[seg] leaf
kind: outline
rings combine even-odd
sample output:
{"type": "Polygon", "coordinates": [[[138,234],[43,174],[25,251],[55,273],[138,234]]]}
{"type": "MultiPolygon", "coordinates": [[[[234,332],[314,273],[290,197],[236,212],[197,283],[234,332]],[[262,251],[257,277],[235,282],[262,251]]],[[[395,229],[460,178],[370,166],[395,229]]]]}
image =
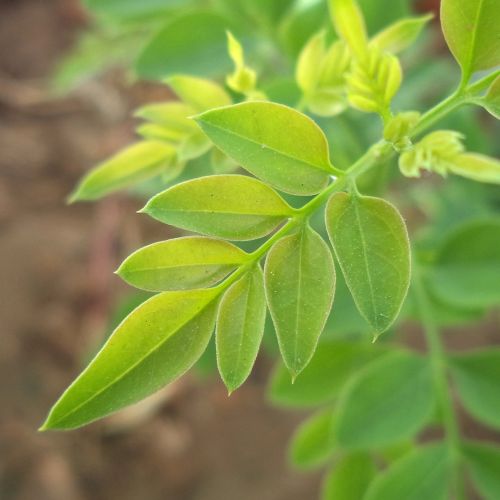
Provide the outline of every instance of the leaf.
{"type": "Polygon", "coordinates": [[[334,449],[334,442],[332,432],[333,415],[331,410],[326,410],[313,416],[301,424],[294,434],[288,449],[289,459],[296,468],[303,470],[315,469],[324,464],[333,455],[334,449]]]}
{"type": "Polygon", "coordinates": [[[208,76],[224,74],[230,69],[230,63],[226,55],[225,32],[231,25],[226,18],[213,12],[199,10],[194,12],[187,12],[168,21],[152,38],[139,55],[135,68],[139,76],[148,79],[154,79],[159,80],[174,74],[190,74],[198,76],[208,76]]]}
{"type": "Polygon", "coordinates": [[[497,500],[500,489],[500,448],[491,444],[476,442],[470,442],[465,445],[465,456],[470,473],[474,484],[485,500],[497,500]]]}
{"type": "Polygon", "coordinates": [[[378,198],[357,196],[344,193],[337,193],[330,198],[326,210],[326,222],[327,230],[341,268],[358,309],[374,329],[376,336],[388,329],[398,315],[408,290],[410,279],[410,251],[407,232],[404,222],[396,208],[388,202],[378,198]]]}
{"type": "Polygon", "coordinates": [[[500,382],[500,348],[490,348],[486,350],[480,350],[454,356],[451,363],[453,378],[460,397],[466,409],[477,419],[493,427],[500,428],[500,401],[498,397],[498,386],[500,382]]]}
{"type": "Polygon", "coordinates": [[[295,77],[299,88],[305,93],[309,93],[315,89],[320,76],[321,66],[326,53],[325,44],[325,31],[321,31],[313,36],[304,47],[300,53],[297,63],[295,77]]]}
{"type": "Polygon", "coordinates": [[[246,262],[248,255],[235,246],[225,241],[203,237],[184,237],[155,243],[140,249],[129,256],[117,270],[117,274],[129,284],[138,288],[150,291],[183,290],[209,287],[222,279],[239,266],[246,262]]]}
{"type": "Polygon", "coordinates": [[[322,238],[306,224],[297,233],[284,237],[272,247],[267,257],[265,267],[265,279],[267,300],[275,328],[281,353],[285,364],[294,378],[304,369],[313,356],[319,337],[322,332],[332,306],[335,287],[335,270],[330,250],[322,238]]]}
{"type": "Polygon", "coordinates": [[[375,449],[397,443],[414,436],[425,424],[430,417],[434,407],[434,398],[431,371],[428,361],[410,352],[401,351],[391,353],[370,364],[352,379],[337,407],[336,436],[339,445],[348,449],[375,449]]]}
{"type": "Polygon", "coordinates": [[[69,429],[82,426],[140,400],[179,377],[191,367],[205,350],[214,327],[218,289],[167,292],[154,296],[137,308],[118,326],[102,349],[89,365],[64,393],[52,409],[41,430],[54,429],[69,429]]]}
{"type": "Polygon", "coordinates": [[[362,452],[345,455],[333,465],[333,467],[326,477],[323,487],[321,498],[323,500],[358,500],[362,499],[377,471],[373,459],[367,454],[362,452]]]}
{"type": "Polygon", "coordinates": [[[325,187],[330,175],[334,172],[330,164],[327,140],[320,128],[308,117],[286,106],[268,102],[248,102],[206,112],[197,117],[197,122],[214,144],[248,171],[277,188],[288,193],[303,195],[315,194],[325,187]]]}
{"type": "Polygon", "coordinates": [[[192,106],[178,101],[164,102],[149,104],[138,109],[133,115],[158,125],[159,125],[175,134],[178,139],[197,131],[196,124],[188,118],[197,112],[192,106]]]}
{"type": "Polygon", "coordinates": [[[70,202],[82,200],[93,200],[101,198],[110,193],[129,187],[134,184],[160,174],[175,157],[175,149],[170,145],[156,141],[142,141],[123,150],[90,171],[80,182],[76,189],[70,196],[70,202]]]}
{"type": "Polygon", "coordinates": [[[136,21],[141,18],[163,15],[168,12],[168,10],[181,5],[186,0],[142,0],[138,3],[137,0],[82,0],[87,8],[100,15],[107,16],[122,20],[131,20],[136,21]]]}
{"type": "Polygon", "coordinates": [[[267,308],[265,295],[263,273],[258,263],[225,292],[219,307],[216,335],[217,359],[220,374],[230,394],[242,384],[251,372],[253,366],[258,353],[263,335],[267,308]]]}
{"type": "Polygon", "coordinates": [[[488,90],[482,102],[483,105],[495,118],[500,120],[500,75],[494,81],[488,90]]]}
{"type": "Polygon", "coordinates": [[[464,81],[468,81],[472,73],[494,67],[500,64],[500,31],[498,20],[500,12],[497,0],[441,0],[441,19],[442,29],[447,43],[452,53],[462,68],[464,81]]]}
{"type": "Polygon", "coordinates": [[[438,251],[437,255],[427,275],[428,284],[435,295],[445,302],[458,307],[469,309],[474,309],[494,306],[500,304],[500,229],[500,219],[494,219],[478,220],[466,223],[451,233],[438,251]]]}
{"type": "Polygon", "coordinates": [[[363,59],[366,54],[368,44],[365,24],[363,15],[355,0],[329,0],[330,11],[335,29],[338,35],[348,44],[356,58],[363,59]]]}
{"type": "Polygon", "coordinates": [[[423,16],[401,19],[392,24],[378,33],[370,40],[370,44],[376,46],[380,50],[396,54],[404,50],[413,44],[429,21],[433,18],[433,14],[423,15],[423,16]]]}
{"type": "Polygon", "coordinates": [[[337,398],[348,380],[363,366],[382,354],[385,350],[379,345],[372,345],[364,343],[343,341],[322,341],[318,346],[311,360],[293,384],[290,378],[289,373],[283,364],[279,363],[273,373],[268,391],[268,398],[275,404],[287,407],[313,407],[332,402],[337,398]]]}
{"type": "Polygon", "coordinates": [[[160,221],[183,229],[232,240],[250,240],[265,236],[292,215],[293,211],[275,191],[256,179],[239,175],[221,175],[204,177],[180,183],[153,197],[142,211],[160,221]]]}
{"type": "Polygon", "coordinates": [[[229,88],[235,92],[244,94],[249,96],[254,93],[257,79],[257,76],[255,71],[245,65],[244,53],[242,45],[230,31],[227,31],[228,49],[229,55],[235,66],[233,73],[226,78],[226,82],[229,88]]]}
{"type": "Polygon", "coordinates": [[[238,169],[239,167],[237,163],[226,155],[223,152],[216,148],[213,148],[211,154],[210,160],[213,171],[217,174],[225,174],[232,173],[238,169]]]}
{"type": "Polygon", "coordinates": [[[186,104],[198,112],[231,104],[231,98],[221,86],[211,80],[184,75],[174,75],[165,81],[174,91],[179,98],[186,104]]]}
{"type": "Polygon", "coordinates": [[[448,164],[449,171],[457,175],[480,182],[496,184],[500,184],[500,160],[484,155],[476,153],[463,153],[454,158],[453,161],[448,164]]]}
{"type": "Polygon", "coordinates": [[[428,498],[434,500],[446,500],[448,496],[449,465],[447,461],[446,450],[442,444],[430,445],[420,448],[399,460],[392,466],[373,481],[364,499],[369,500],[419,500],[428,498]]]}

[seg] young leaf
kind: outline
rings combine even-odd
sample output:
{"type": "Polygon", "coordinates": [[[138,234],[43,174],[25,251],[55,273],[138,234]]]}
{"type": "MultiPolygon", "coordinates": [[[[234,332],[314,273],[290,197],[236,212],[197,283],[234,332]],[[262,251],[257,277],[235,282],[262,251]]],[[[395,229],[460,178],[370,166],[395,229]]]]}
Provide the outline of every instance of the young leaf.
{"type": "Polygon", "coordinates": [[[108,160],[91,170],[80,182],[76,189],[70,196],[70,201],[87,200],[95,200],[115,191],[129,187],[134,184],[160,174],[172,161],[175,157],[175,148],[168,144],[156,141],[143,141],[124,149],[108,160]]]}
{"type": "Polygon", "coordinates": [[[489,444],[476,442],[470,442],[465,445],[465,455],[468,467],[472,477],[473,482],[477,489],[483,496],[487,500],[497,500],[500,489],[500,447],[489,444]]]}
{"type": "Polygon", "coordinates": [[[202,112],[210,109],[230,105],[232,101],[230,97],[223,88],[211,80],[184,75],[176,75],[167,79],[166,82],[174,91],[181,100],[198,112],[202,112]]]}
{"type": "Polygon", "coordinates": [[[221,175],[198,178],[181,183],[153,197],[142,211],[160,221],[183,229],[232,240],[250,240],[265,236],[292,215],[293,211],[275,191],[256,179],[239,175],[221,175]]]}
{"type": "Polygon", "coordinates": [[[442,500],[447,500],[449,473],[449,467],[445,446],[440,445],[430,445],[420,448],[399,460],[385,472],[381,474],[372,482],[364,499],[369,500],[419,500],[423,499],[442,500]]]}
{"type": "Polygon", "coordinates": [[[464,80],[468,81],[472,73],[494,67],[500,64],[500,40],[498,24],[499,10],[498,0],[441,0],[441,24],[446,41],[452,53],[462,68],[464,80]]]}
{"type": "Polygon", "coordinates": [[[403,219],[395,207],[382,199],[337,193],[330,198],[326,210],[326,224],[329,236],[347,283],[358,309],[374,329],[376,335],[385,331],[395,320],[406,296],[410,280],[410,251],[407,232],[403,219]]]}
{"type": "Polygon", "coordinates": [[[340,341],[333,342],[325,341],[319,344],[310,362],[293,384],[290,378],[289,373],[283,364],[278,364],[271,379],[268,394],[269,399],[275,404],[288,407],[313,407],[332,402],[338,397],[347,381],[362,367],[387,351],[379,345],[371,345],[364,343],[340,341]]]}
{"type": "Polygon", "coordinates": [[[321,65],[326,52],[325,45],[325,32],[321,31],[313,36],[304,47],[300,53],[298,58],[295,76],[299,88],[306,94],[307,94],[315,90],[320,75],[321,65]]]}
{"type": "Polygon", "coordinates": [[[379,50],[389,52],[393,54],[397,54],[412,45],[428,22],[433,18],[432,14],[422,16],[402,19],[392,24],[377,34],[370,40],[370,44],[376,46],[379,50]]]}
{"type": "Polygon", "coordinates": [[[377,470],[372,457],[365,453],[360,452],[342,456],[340,460],[335,463],[325,479],[321,496],[321,500],[359,500],[363,498],[365,493],[376,474],[377,470]]]}
{"type": "Polygon", "coordinates": [[[335,270],[330,250],[322,238],[309,225],[304,225],[297,233],[283,238],[272,247],[266,259],[265,272],[266,294],[269,307],[276,331],[281,353],[285,364],[294,378],[304,369],[313,355],[319,338],[331,309],[333,301],[335,285],[335,270]]]}
{"type": "Polygon", "coordinates": [[[138,401],[179,377],[191,367],[205,350],[214,327],[218,289],[166,292],[152,297],[137,308],[118,326],[104,346],[91,363],[63,394],[52,409],[41,429],[69,429],[79,427],[138,401]]]}
{"type": "Polygon", "coordinates": [[[221,301],[218,314],[216,336],[217,358],[219,371],[224,382],[230,393],[242,385],[250,373],[258,353],[264,330],[267,306],[265,295],[263,274],[260,266],[256,265],[226,291],[221,301]]]}
{"type": "Polygon", "coordinates": [[[117,274],[128,283],[138,288],[150,291],[180,290],[204,288],[215,284],[247,260],[247,254],[235,246],[222,240],[200,237],[184,237],[155,243],[138,250],[129,256],[117,270],[117,274]]]}
{"type": "Polygon", "coordinates": [[[232,173],[237,170],[239,166],[235,161],[230,158],[217,148],[213,148],[211,154],[210,160],[213,171],[217,174],[225,174],[232,173]]]}
{"type": "Polygon", "coordinates": [[[466,354],[454,356],[452,360],[452,374],[460,397],[466,409],[479,420],[495,428],[500,428],[500,401],[498,397],[498,387],[500,383],[500,348],[491,348],[487,350],[471,352],[466,354]]]}
{"type": "Polygon", "coordinates": [[[484,155],[476,153],[464,153],[455,157],[448,165],[449,171],[457,175],[480,182],[496,184],[500,184],[500,160],[484,155]]]}
{"type": "Polygon", "coordinates": [[[286,106],[268,102],[248,102],[206,112],[198,116],[196,121],[216,146],[250,172],[278,189],[292,194],[305,195],[315,194],[327,185],[330,174],[335,173],[330,164],[327,140],[322,131],[310,118],[286,106]]]}
{"type": "Polygon", "coordinates": [[[196,132],[197,128],[195,123],[187,118],[196,113],[194,108],[184,103],[176,101],[168,102],[149,104],[138,109],[133,115],[137,117],[161,126],[180,138],[191,133],[196,132]]]}
{"type": "Polygon", "coordinates": [[[500,120],[500,75],[494,81],[488,90],[482,102],[483,105],[495,118],[500,120]]]}
{"type": "Polygon", "coordinates": [[[353,378],[337,408],[336,435],[339,445],[349,449],[374,449],[393,444],[414,436],[425,424],[434,409],[434,397],[431,372],[428,361],[412,353],[402,351],[389,354],[370,364],[353,378]]]}
{"type": "Polygon", "coordinates": [[[427,275],[429,285],[436,296],[445,302],[461,308],[474,309],[494,306],[500,304],[500,219],[489,219],[470,222],[460,227],[447,238],[438,252],[434,262],[427,275]]]}
{"type": "Polygon", "coordinates": [[[252,95],[255,91],[257,76],[255,71],[245,65],[244,54],[243,48],[240,43],[229,30],[227,33],[228,45],[228,52],[235,66],[234,72],[226,78],[226,82],[229,88],[236,92],[246,95],[252,95]]]}
{"type": "Polygon", "coordinates": [[[368,44],[365,24],[363,15],[355,0],[329,0],[330,11],[335,29],[337,33],[349,46],[351,50],[359,60],[363,60],[366,55],[368,44]]]}
{"type": "Polygon", "coordinates": [[[334,442],[332,430],[333,425],[333,414],[331,410],[326,410],[315,415],[304,422],[295,432],[290,443],[288,452],[291,463],[299,469],[305,470],[317,468],[322,465],[333,455],[334,449],[334,442]]]}

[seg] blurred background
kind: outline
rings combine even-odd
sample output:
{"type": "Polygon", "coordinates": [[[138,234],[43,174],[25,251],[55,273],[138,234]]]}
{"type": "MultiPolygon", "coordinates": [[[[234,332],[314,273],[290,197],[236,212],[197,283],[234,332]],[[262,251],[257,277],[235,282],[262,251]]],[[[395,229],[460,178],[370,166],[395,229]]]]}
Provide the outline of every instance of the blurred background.
{"type": "MultiPolygon", "coordinates": [[[[4,500],[170,499],[177,500],[294,500],[315,498],[319,487],[319,475],[295,473],[286,463],[286,441],[305,413],[281,410],[266,402],[266,383],[273,359],[264,352],[248,382],[230,398],[214,372],[213,351],[209,352],[196,370],[143,403],[96,424],[74,432],[38,434],[36,430],[53,402],[82,368],[124,312],[144,298],[133,294],[113,272],[126,255],[142,245],[179,234],[135,212],[144,204],[138,196],[115,195],[97,203],[67,206],[64,201],[82,173],[134,140],[132,110],[142,103],[170,98],[167,87],[134,79],[126,65],[157,27],[157,21],[122,30],[100,25],[97,36],[86,36],[95,21],[78,0],[0,0],[0,498],[4,500]]],[[[424,40],[426,57],[417,56],[421,69],[413,71],[415,88],[432,100],[456,81],[456,71],[436,30],[424,40]]],[[[447,342],[456,349],[499,342],[498,317],[489,316],[472,327],[455,328],[447,342]]],[[[289,33],[289,51],[296,52],[311,32],[304,28],[310,17],[300,17],[289,33]]],[[[464,414],[462,423],[468,434],[500,441],[499,436],[475,427],[464,414]]],[[[438,10],[438,1],[403,2],[414,11],[438,10]]],[[[410,325],[400,333],[417,348],[423,345],[417,330],[410,325]]],[[[475,149],[490,152],[497,147],[491,138],[476,138],[475,149]]],[[[456,123],[469,121],[471,114],[456,118],[456,123]]],[[[416,192],[414,199],[427,202],[422,192],[416,192]]]]}

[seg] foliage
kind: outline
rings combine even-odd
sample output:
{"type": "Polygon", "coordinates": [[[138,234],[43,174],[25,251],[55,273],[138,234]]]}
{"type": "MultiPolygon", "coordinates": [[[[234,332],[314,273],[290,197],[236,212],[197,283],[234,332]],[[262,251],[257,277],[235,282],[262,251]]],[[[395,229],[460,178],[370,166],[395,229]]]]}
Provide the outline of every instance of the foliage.
{"type": "MultiPolygon", "coordinates": [[[[88,2],[96,15],[135,35],[146,27],[151,36],[136,59],[135,69],[141,77],[160,79],[176,94],[179,100],[148,104],[135,113],[144,122],[136,129],[141,140],[90,171],[71,196],[71,201],[92,200],[154,178],[155,193],[140,211],[165,224],[198,234],[148,245],[128,256],[116,273],[135,288],[158,293],[141,304],[120,323],[96,357],[54,405],[42,429],[78,428],[139,400],[182,375],[201,357],[214,331],[219,373],[230,394],[249,377],[263,339],[269,309],[281,358],[269,383],[269,400],[282,406],[318,409],[293,436],[289,454],[291,462],[303,470],[328,465],[322,493],[324,499],[368,500],[466,498],[463,470],[467,470],[477,490],[487,498],[499,497],[500,449],[467,440],[460,435],[449,383],[450,376],[465,409],[484,424],[498,428],[500,411],[496,391],[500,378],[497,348],[451,355],[444,353],[440,327],[474,320],[500,305],[500,223],[497,213],[500,162],[489,153],[464,104],[480,107],[499,118],[499,5],[495,0],[442,0],[441,28],[462,75],[456,91],[422,113],[421,88],[434,86],[432,72],[426,72],[427,59],[404,79],[399,54],[410,49],[432,16],[413,17],[404,9],[375,9],[369,1],[333,0],[321,2],[217,0],[210,10],[203,1],[88,2]],[[429,343],[426,356],[392,342],[402,320],[419,320],[429,343]],[[418,444],[419,433],[431,424],[442,428],[444,436],[424,445],[418,444]],[[397,204],[411,220],[416,208],[426,215],[426,224],[409,232],[397,204]],[[196,161],[211,167],[216,175],[196,175],[196,161]],[[397,179],[405,196],[391,195],[388,184],[397,179]],[[241,249],[231,241],[249,241],[241,249]],[[327,7],[332,21],[325,23],[327,7]]],[[[434,62],[453,76],[445,62],[434,62]]]]}

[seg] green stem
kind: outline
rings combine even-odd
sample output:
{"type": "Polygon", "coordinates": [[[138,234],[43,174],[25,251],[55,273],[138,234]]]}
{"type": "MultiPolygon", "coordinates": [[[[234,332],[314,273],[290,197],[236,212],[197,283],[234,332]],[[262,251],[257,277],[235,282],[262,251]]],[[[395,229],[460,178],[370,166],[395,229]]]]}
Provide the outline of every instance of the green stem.
{"type": "Polygon", "coordinates": [[[434,320],[434,313],[431,302],[424,285],[420,269],[414,264],[412,277],[413,291],[418,313],[423,326],[428,346],[435,388],[438,402],[442,417],[448,451],[453,467],[453,479],[454,497],[458,500],[464,500],[466,496],[464,483],[462,478],[461,469],[462,458],[461,453],[461,441],[459,425],[453,402],[452,394],[449,389],[447,373],[447,360],[439,329],[434,320]]]}

